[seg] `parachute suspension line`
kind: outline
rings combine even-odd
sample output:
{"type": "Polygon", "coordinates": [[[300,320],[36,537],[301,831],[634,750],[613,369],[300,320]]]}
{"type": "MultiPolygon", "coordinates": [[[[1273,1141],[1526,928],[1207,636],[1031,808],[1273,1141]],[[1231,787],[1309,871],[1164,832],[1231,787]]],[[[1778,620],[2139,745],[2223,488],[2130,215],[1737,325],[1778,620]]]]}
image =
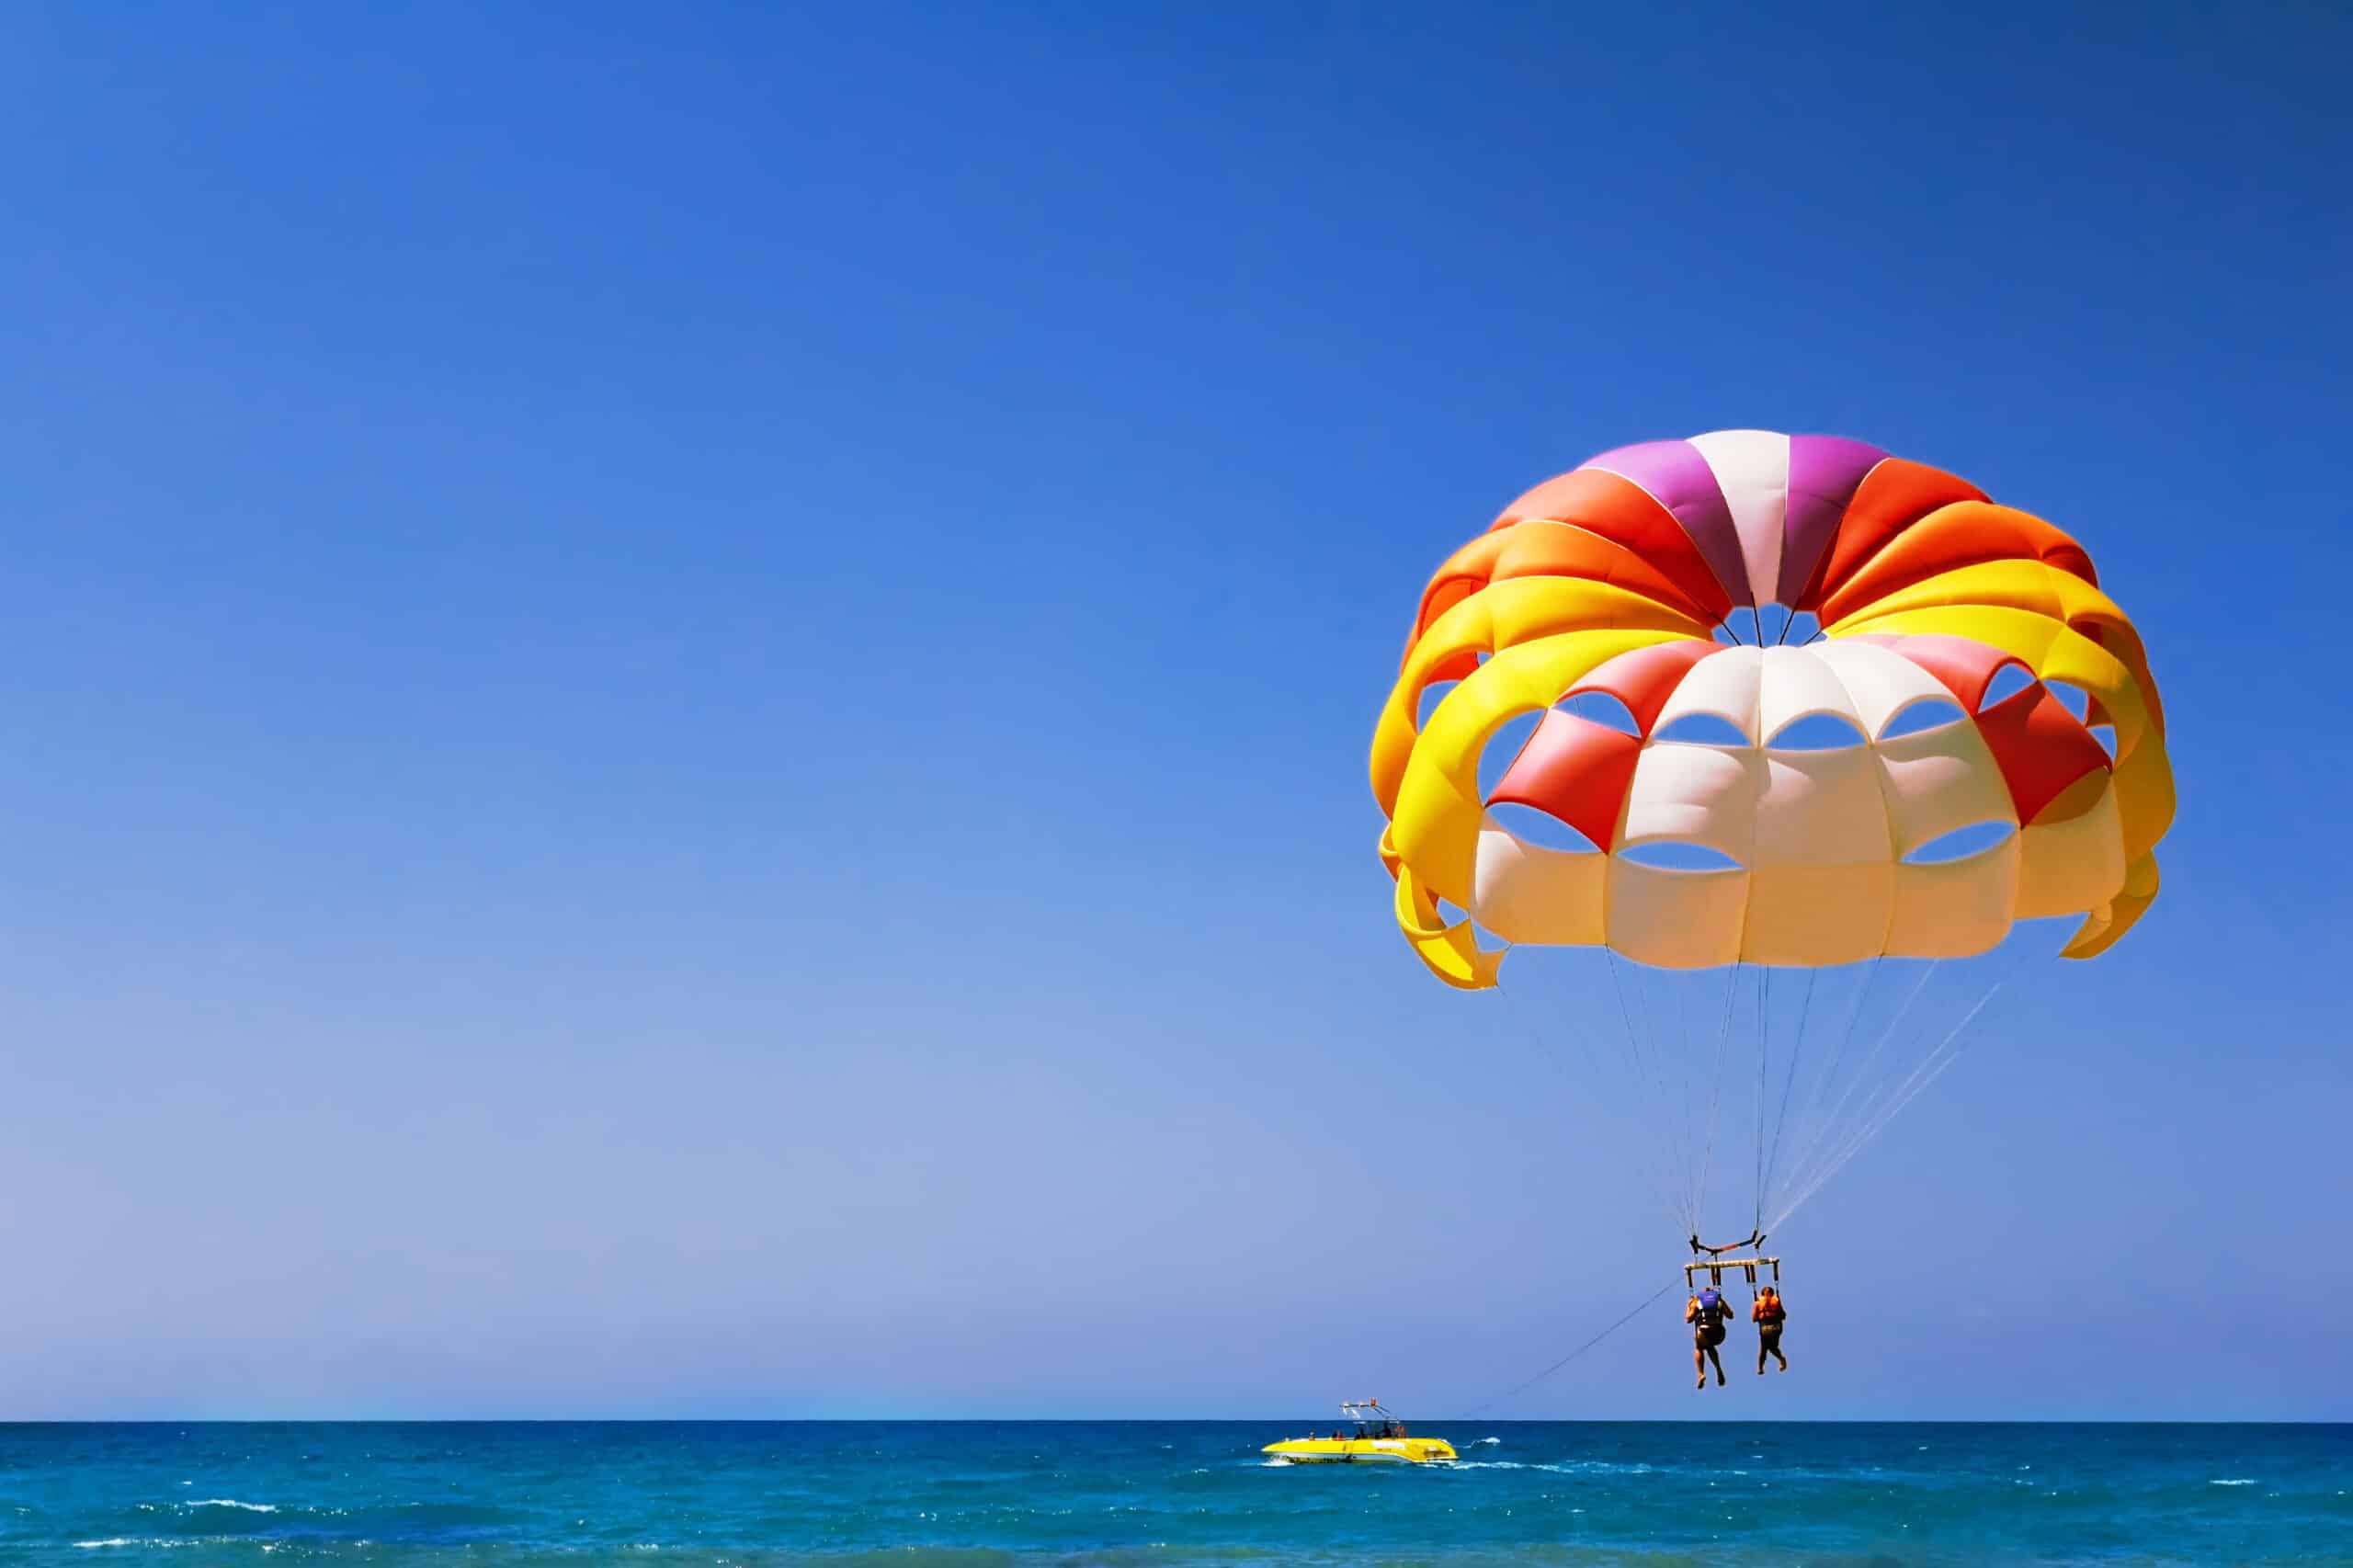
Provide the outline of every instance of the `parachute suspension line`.
{"type": "MultiPolygon", "coordinates": [[[[1665,1114],[1650,1077],[1618,971],[1616,952],[1605,945],[1603,950],[1624,1029],[1630,1064],[1645,1100],[1651,1108],[1651,1125],[1657,1126],[1665,1121],[1665,1114]]],[[[1651,1184],[1671,1218],[1681,1223],[1683,1218],[1673,1195],[1674,1187],[1658,1162],[1658,1151],[1652,1149],[1644,1165],[1651,1184]]]]}
{"type": "Polygon", "coordinates": [[[1650,1067],[1656,1085],[1661,1127],[1668,1142],[1666,1176],[1671,1189],[1679,1195],[1684,1188],[1690,1161],[1688,1119],[1683,1107],[1674,1102],[1669,1068],[1665,1057],[1668,1043],[1664,1027],[1654,1022],[1651,1005],[1654,983],[1649,971],[1636,965],[1632,977],[1650,1067]]]}
{"type": "Polygon", "coordinates": [[[1679,1198],[1684,1190],[1690,1160],[1687,1118],[1682,1117],[1682,1108],[1673,1102],[1670,1067],[1665,1058],[1668,1044],[1664,1025],[1654,1022],[1652,1004],[1655,981],[1650,970],[1630,963],[1648,1063],[1656,1093],[1660,1125],[1669,1146],[1665,1153],[1666,1186],[1679,1198]]]}
{"type": "Polygon", "coordinates": [[[1545,1369],[1502,1393],[1494,1396],[1469,1410],[1456,1419],[1466,1420],[1512,1398],[1549,1378],[1607,1338],[1677,1287],[1681,1281],[1671,1279],[1656,1291],[1593,1336],[1545,1369]]]}
{"type": "Polygon", "coordinates": [[[1796,1032],[1791,1043],[1789,1063],[1784,1073],[1784,1080],[1775,1120],[1771,1147],[1767,1158],[1763,1185],[1760,1188],[1760,1203],[1769,1195],[1778,1170],[1792,1087],[1803,1051],[1812,1003],[1819,971],[1809,968],[1806,972],[1806,984],[1796,1032]]]}
{"type": "MultiPolygon", "coordinates": [[[[1728,973],[1723,1009],[1713,1069],[1710,1080],[1710,1093],[1704,1148],[1692,1209],[1695,1216],[1704,1209],[1718,1131],[1723,1077],[1742,961],[1737,959],[1728,973]]],[[[1696,1233],[1696,1223],[1691,1228],[1696,1233]]]]}
{"type": "Polygon", "coordinates": [[[1842,1116],[1858,1089],[1870,1079],[1870,1070],[1899,1030],[1904,1020],[1940,967],[1942,960],[1930,960],[1883,1030],[1879,1034],[1864,1054],[1854,1074],[1819,1127],[1808,1157],[1818,1157],[1824,1146],[1836,1142],[1842,1116]]]}
{"type": "MultiPolygon", "coordinates": [[[[1692,1157],[1688,1107],[1676,1098],[1672,1069],[1665,1055],[1670,1045],[1665,1024],[1653,1021],[1652,993],[1657,983],[1649,970],[1633,965],[1638,1006],[1654,1082],[1657,1085],[1662,1124],[1669,1142],[1667,1179],[1678,1198],[1686,1191],[1692,1157]]],[[[1678,1217],[1686,1224],[1697,1217],[1688,1212],[1678,1217]]],[[[1667,986],[1669,997],[1680,994],[1677,987],[1667,986]]]]}
{"type": "MultiPolygon", "coordinates": [[[[1543,1012],[1539,997],[1524,1007],[1506,1000],[1506,1006],[1520,1017],[1531,1050],[1560,1074],[1566,1084],[1581,1092],[1590,1093],[1591,1085],[1579,1081],[1562,1051],[1555,1048],[1540,1023],[1543,1012]]],[[[1659,1183],[1654,1174],[1646,1173],[1646,1177],[1661,1205],[1673,1213],[1676,1206],[1669,1194],[1659,1183]]],[[[1500,970],[1496,976],[1496,989],[1501,998],[1508,999],[1510,995],[1500,970]]]]}
{"type": "Polygon", "coordinates": [[[1682,1171],[1690,1194],[1689,1213],[1696,1218],[1700,1210],[1700,1193],[1698,1174],[1700,1163],[1699,1153],[1700,1130],[1696,1121],[1694,1084],[1695,1054],[1691,1043],[1690,1004],[1694,989],[1678,985],[1669,988],[1676,1003],[1677,1039],[1676,1056],[1678,1082],[1677,1100],[1683,1122],[1685,1161],[1682,1171]]]}
{"type": "Polygon", "coordinates": [[[1861,984],[1854,988],[1844,1026],[1839,1029],[1837,1044],[1825,1063],[1813,1074],[1809,1094],[1804,1096],[1791,1144],[1786,1187],[1793,1190],[1835,1131],[1835,1121],[1823,1114],[1832,1089],[1857,1038],[1859,1024],[1881,971],[1881,955],[1868,960],[1861,984]]]}
{"type": "Polygon", "coordinates": [[[1834,1159],[1815,1175],[1810,1184],[1790,1202],[1774,1221],[1775,1229],[1889,1125],[1912,1101],[1927,1089],[1958,1057],[1961,1038],[1969,1026],[2021,968],[2031,952],[2029,949],[1997,975],[1985,991],[1896,1090],[1882,1097],[1882,1106],[1870,1116],[1860,1130],[1844,1143],[1834,1159]]]}
{"type": "Polygon", "coordinates": [[[1755,1166],[1756,1199],[1755,1229],[1763,1230],[1765,1139],[1765,1113],[1770,1039],[1769,999],[1773,968],[1761,965],[1758,1014],[1759,1025],[1759,1045],[1756,1120],[1756,1124],[1755,1166]]]}
{"type": "Polygon", "coordinates": [[[1495,975],[1495,989],[1506,1010],[1520,1021],[1530,1050],[1552,1069],[1558,1072],[1571,1083],[1575,1083],[1574,1077],[1560,1052],[1552,1046],[1541,1028],[1533,1011],[1512,1001],[1509,988],[1500,969],[1495,975]]]}
{"type": "Polygon", "coordinates": [[[1863,983],[1858,988],[1838,1046],[1816,1079],[1805,1110],[1802,1116],[1802,1130],[1796,1159],[1800,1165],[1829,1131],[1819,1116],[1830,1088],[1855,1040],[1858,1025],[1881,967],[1881,955],[1869,959],[1863,983]]]}

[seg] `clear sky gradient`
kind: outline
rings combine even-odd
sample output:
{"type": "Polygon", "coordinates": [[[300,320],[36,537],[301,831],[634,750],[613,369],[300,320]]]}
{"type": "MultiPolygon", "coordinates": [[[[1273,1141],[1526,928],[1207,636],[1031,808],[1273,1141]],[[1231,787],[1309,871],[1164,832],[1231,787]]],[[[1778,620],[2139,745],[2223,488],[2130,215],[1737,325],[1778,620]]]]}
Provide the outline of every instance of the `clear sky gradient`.
{"type": "MultiPolygon", "coordinates": [[[[1363,757],[1424,575],[1521,487],[1615,444],[1733,426],[1845,433],[1955,471],[2075,532],[2149,640],[2183,793],[2156,910],[2114,953],[2003,1014],[1944,1082],[1790,1228],[1792,1376],[1708,1404],[1733,1415],[2353,1417],[2347,1221],[2347,490],[2349,25],[2336,7],[2016,9],[2006,20],[1896,8],[580,6],[406,7],[17,6],[0,24],[0,437],[7,638],[0,670],[0,1376],[8,1416],[1324,1414],[1341,1396],[1459,1414],[1551,1360],[1654,1288],[1680,1248],[1631,1173],[1640,1123],[1569,1083],[1415,963],[1392,927],[1363,757]]],[[[1694,1410],[1673,1303],[1497,1414],[1642,1415],[1694,1410]]],[[[1559,1021],[1572,1037],[1614,1025],[1595,996],[1559,1021]]]]}

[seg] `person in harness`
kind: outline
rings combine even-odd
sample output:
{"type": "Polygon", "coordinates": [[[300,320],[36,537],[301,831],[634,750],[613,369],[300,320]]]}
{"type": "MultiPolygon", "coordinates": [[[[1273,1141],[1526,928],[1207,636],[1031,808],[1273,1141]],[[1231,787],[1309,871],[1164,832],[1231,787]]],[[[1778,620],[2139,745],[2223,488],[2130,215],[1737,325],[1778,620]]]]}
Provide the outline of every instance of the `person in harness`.
{"type": "Polygon", "coordinates": [[[1776,1288],[1768,1284],[1764,1287],[1753,1304],[1751,1317],[1757,1326],[1758,1346],[1756,1371],[1759,1376],[1764,1375],[1768,1355],[1778,1362],[1782,1373],[1788,1370],[1787,1361],[1779,1347],[1786,1312],[1776,1288]]]}
{"type": "Polygon", "coordinates": [[[1726,1336],[1729,1310],[1720,1292],[1712,1287],[1702,1288],[1688,1301],[1684,1320],[1693,1327],[1696,1387],[1705,1389],[1709,1364],[1713,1364],[1719,1386],[1726,1382],[1717,1348],[1726,1336]]]}

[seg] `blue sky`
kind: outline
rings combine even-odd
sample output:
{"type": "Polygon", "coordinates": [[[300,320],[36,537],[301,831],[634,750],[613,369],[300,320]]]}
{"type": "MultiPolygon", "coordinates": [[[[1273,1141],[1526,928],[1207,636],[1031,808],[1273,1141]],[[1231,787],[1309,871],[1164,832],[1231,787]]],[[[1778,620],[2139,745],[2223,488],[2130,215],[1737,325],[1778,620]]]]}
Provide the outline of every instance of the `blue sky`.
{"type": "MultiPolygon", "coordinates": [[[[1102,7],[19,7],[0,24],[7,637],[0,923],[0,1379],[12,1415],[1302,1414],[1373,1392],[1413,1412],[1461,1412],[1554,1358],[1651,1290],[1677,1247],[1633,1176],[1640,1126],[1414,964],[1390,918],[1362,758],[1423,576],[1521,487],[1622,442],[1741,425],[1848,434],[1954,470],[2081,537],[2154,650],[2183,791],[2161,903],[2120,949],[2002,1013],[1949,1075],[1790,1229],[1792,1376],[1709,1407],[1728,1415],[2353,1417],[2353,1352],[2314,1315],[2346,1296],[2343,787],[2346,373],[2345,19],[2314,6],[2225,17],[2023,7],[2004,20],[1849,11],[1102,7]]],[[[1497,1414],[1642,1415],[1691,1411],[1671,1305],[1497,1414]]],[[[1612,1020],[1574,994],[1559,1023],[1574,1050],[1612,1020]]]]}

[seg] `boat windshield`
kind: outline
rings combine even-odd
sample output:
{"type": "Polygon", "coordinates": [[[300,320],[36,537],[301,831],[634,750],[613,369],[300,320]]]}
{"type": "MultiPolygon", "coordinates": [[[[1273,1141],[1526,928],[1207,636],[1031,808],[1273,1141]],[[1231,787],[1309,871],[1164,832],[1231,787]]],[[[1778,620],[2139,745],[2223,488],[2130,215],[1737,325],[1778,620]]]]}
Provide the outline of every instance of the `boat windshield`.
{"type": "Polygon", "coordinates": [[[1357,1439],[1403,1438],[1408,1435],[1405,1426],[1376,1401],[1343,1403],[1343,1415],[1353,1423],[1357,1439]]]}

